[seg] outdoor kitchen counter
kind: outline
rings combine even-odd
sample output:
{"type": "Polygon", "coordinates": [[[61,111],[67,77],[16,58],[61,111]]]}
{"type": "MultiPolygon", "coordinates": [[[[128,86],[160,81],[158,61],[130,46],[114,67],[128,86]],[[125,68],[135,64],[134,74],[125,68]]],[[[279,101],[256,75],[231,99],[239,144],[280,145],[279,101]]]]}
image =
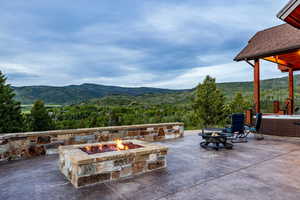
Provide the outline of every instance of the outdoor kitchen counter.
{"type": "Polygon", "coordinates": [[[283,136],[296,137],[300,137],[300,126],[298,125],[300,122],[300,115],[264,115],[262,119],[262,126],[261,131],[263,134],[270,135],[283,136]]]}

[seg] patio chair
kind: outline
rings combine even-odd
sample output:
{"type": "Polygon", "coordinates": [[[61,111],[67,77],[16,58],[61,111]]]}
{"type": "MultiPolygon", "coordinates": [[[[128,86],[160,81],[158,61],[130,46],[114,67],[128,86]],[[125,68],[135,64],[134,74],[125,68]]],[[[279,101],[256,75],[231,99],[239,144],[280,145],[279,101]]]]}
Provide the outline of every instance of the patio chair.
{"type": "Polygon", "coordinates": [[[241,113],[231,114],[231,126],[227,128],[223,129],[223,133],[226,133],[227,137],[231,140],[232,143],[238,143],[247,142],[247,138],[248,134],[246,133],[245,132],[245,128],[244,121],[245,117],[244,114],[241,113]]]}
{"type": "Polygon", "coordinates": [[[257,113],[256,116],[256,121],[254,126],[245,126],[245,129],[247,133],[245,134],[249,135],[247,134],[252,133],[254,134],[256,139],[259,140],[265,139],[264,138],[262,134],[258,135],[260,132],[260,130],[262,122],[262,113],[257,113]]]}

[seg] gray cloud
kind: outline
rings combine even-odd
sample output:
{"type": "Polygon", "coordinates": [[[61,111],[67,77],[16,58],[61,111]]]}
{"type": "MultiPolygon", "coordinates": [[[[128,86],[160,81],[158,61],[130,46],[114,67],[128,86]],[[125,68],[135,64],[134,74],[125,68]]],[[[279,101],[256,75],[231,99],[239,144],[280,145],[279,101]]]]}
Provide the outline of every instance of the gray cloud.
{"type": "MultiPolygon", "coordinates": [[[[227,81],[216,72],[217,66],[228,66],[237,52],[243,47],[251,36],[257,31],[281,23],[275,16],[278,11],[286,2],[282,0],[274,2],[273,0],[233,0],[205,1],[189,0],[185,1],[173,0],[162,1],[156,0],[150,1],[124,0],[82,1],[51,1],[25,0],[15,1],[3,0],[0,10],[0,69],[7,73],[10,82],[14,85],[33,85],[45,84],[56,85],[77,84],[88,82],[103,84],[130,86],[157,86],[173,88],[193,87],[195,82],[188,83],[188,73],[199,73],[199,82],[202,76],[209,74],[215,75],[218,80],[227,81]],[[185,84],[173,80],[177,79],[182,81],[186,77],[185,84]],[[198,70],[202,67],[207,70],[198,70]]],[[[244,74],[238,75],[227,74],[229,80],[244,80],[244,74]]]]}

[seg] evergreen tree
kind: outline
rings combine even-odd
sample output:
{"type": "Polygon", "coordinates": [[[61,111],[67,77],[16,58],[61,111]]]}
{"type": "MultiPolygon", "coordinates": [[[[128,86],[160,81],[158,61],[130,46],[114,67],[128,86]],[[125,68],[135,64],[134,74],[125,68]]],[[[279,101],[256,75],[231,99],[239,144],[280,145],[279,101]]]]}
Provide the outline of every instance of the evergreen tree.
{"type": "Polygon", "coordinates": [[[23,127],[23,122],[20,103],[16,101],[13,99],[15,95],[12,88],[11,88],[9,84],[6,84],[6,78],[2,73],[0,70],[0,133],[6,133],[17,132],[22,131],[23,127]]]}
{"type": "Polygon", "coordinates": [[[194,110],[196,118],[196,119],[201,127],[203,128],[212,126],[221,125],[224,123],[226,117],[225,104],[225,98],[221,91],[217,88],[216,84],[215,79],[210,77],[211,76],[207,76],[203,82],[203,83],[198,85],[196,89],[196,94],[194,100],[194,110]]]}
{"type": "Polygon", "coordinates": [[[53,123],[51,118],[45,106],[43,101],[39,100],[37,100],[34,104],[31,110],[31,129],[34,131],[42,131],[51,130],[53,127],[53,123]]]}
{"type": "Polygon", "coordinates": [[[246,111],[244,110],[251,108],[251,103],[250,103],[246,101],[241,93],[236,93],[235,97],[234,98],[230,103],[229,105],[230,109],[230,113],[242,113],[246,111]]]}

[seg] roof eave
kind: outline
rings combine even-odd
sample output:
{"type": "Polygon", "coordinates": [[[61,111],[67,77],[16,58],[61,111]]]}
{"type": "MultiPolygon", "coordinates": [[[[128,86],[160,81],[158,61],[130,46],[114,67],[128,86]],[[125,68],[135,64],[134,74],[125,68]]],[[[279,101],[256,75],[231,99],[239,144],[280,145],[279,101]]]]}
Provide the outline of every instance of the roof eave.
{"type": "Polygon", "coordinates": [[[275,51],[271,51],[266,53],[260,54],[255,54],[247,56],[239,56],[239,55],[234,58],[234,61],[238,61],[237,62],[246,60],[250,60],[259,59],[267,57],[272,56],[283,54],[295,51],[299,49],[300,49],[300,45],[297,45],[293,47],[280,49],[275,51]]]}

